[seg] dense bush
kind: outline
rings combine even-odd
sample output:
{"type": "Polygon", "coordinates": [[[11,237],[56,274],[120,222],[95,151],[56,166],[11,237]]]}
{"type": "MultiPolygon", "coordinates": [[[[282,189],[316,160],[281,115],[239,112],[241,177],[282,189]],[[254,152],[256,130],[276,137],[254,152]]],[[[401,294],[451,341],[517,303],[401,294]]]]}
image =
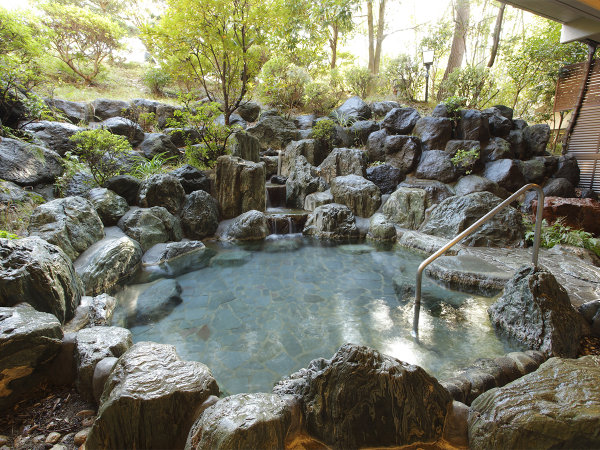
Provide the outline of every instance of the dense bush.
{"type": "Polygon", "coordinates": [[[412,101],[416,100],[422,87],[424,86],[425,79],[422,72],[422,65],[420,61],[407,55],[401,55],[390,60],[385,64],[384,75],[384,79],[389,80],[390,86],[394,94],[401,100],[412,101]]]}
{"type": "Polygon", "coordinates": [[[440,89],[445,93],[445,97],[460,97],[465,99],[465,107],[470,108],[483,109],[490,105],[491,101],[495,98],[499,91],[496,87],[495,81],[489,69],[486,67],[467,65],[466,67],[456,70],[450,74],[446,80],[442,82],[440,89]]]}
{"type": "Polygon", "coordinates": [[[146,86],[150,90],[152,94],[157,95],[163,95],[163,91],[166,86],[171,82],[171,77],[169,73],[162,69],[153,67],[147,70],[144,74],[142,80],[146,86]]]}
{"type": "Polygon", "coordinates": [[[311,134],[311,138],[315,139],[319,141],[330,150],[333,146],[333,139],[335,132],[335,122],[330,119],[324,119],[317,122],[312,129],[311,134]]]}
{"type": "Polygon", "coordinates": [[[367,67],[351,66],[345,72],[345,80],[350,90],[353,94],[363,98],[367,97],[374,81],[374,77],[367,67]]]}
{"type": "Polygon", "coordinates": [[[267,104],[284,111],[303,106],[306,86],[310,81],[310,76],[305,70],[291,63],[283,58],[275,57],[264,64],[261,74],[261,84],[260,93],[263,99],[267,104]]]}
{"type": "MultiPolygon", "coordinates": [[[[591,233],[578,229],[574,229],[564,224],[564,218],[559,218],[550,226],[545,218],[542,221],[540,246],[546,248],[551,248],[559,244],[565,244],[588,249],[592,251],[600,257],[600,239],[593,237],[591,233]]],[[[529,218],[525,218],[524,223],[527,229],[525,236],[526,241],[533,243],[535,235],[534,225],[529,218]]]]}
{"type": "Polygon", "coordinates": [[[121,156],[131,150],[131,146],[125,137],[113,134],[104,129],[95,129],[82,131],[77,133],[70,138],[76,145],[76,153],[79,157],[88,167],[92,176],[98,185],[102,186],[106,180],[121,173],[119,162],[121,156]]]}

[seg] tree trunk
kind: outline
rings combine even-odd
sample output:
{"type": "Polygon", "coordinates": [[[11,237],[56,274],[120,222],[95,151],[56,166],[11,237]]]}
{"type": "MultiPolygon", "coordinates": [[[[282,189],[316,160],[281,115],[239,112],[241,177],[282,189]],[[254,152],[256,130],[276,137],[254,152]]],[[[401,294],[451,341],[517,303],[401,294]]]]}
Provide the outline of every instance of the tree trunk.
{"type": "Polygon", "coordinates": [[[466,49],[466,37],[468,30],[470,10],[470,0],[456,0],[455,13],[455,25],[452,44],[447,66],[443,76],[442,81],[446,80],[453,71],[461,66],[466,49]]]}
{"type": "Polygon", "coordinates": [[[385,37],[384,35],[385,21],[385,16],[386,0],[380,0],[379,7],[379,11],[377,31],[375,52],[373,64],[373,74],[377,75],[379,72],[381,57],[382,47],[382,43],[385,37]]]}
{"type": "Polygon", "coordinates": [[[367,0],[367,16],[368,32],[368,36],[369,48],[368,46],[369,58],[368,67],[370,72],[374,74],[374,57],[375,53],[374,48],[374,28],[373,21],[374,23],[373,14],[373,9],[372,0],[367,0]]]}
{"type": "Polygon", "coordinates": [[[500,4],[497,17],[493,34],[493,44],[491,50],[490,58],[488,62],[487,67],[491,68],[494,64],[497,54],[500,40],[500,36],[502,28],[503,17],[506,4],[501,2],[500,4]]]}
{"type": "Polygon", "coordinates": [[[331,63],[330,65],[331,69],[335,69],[337,61],[337,49],[338,39],[339,33],[338,26],[334,24],[332,27],[333,28],[332,32],[332,36],[330,39],[330,46],[332,54],[331,57],[331,63]]]}

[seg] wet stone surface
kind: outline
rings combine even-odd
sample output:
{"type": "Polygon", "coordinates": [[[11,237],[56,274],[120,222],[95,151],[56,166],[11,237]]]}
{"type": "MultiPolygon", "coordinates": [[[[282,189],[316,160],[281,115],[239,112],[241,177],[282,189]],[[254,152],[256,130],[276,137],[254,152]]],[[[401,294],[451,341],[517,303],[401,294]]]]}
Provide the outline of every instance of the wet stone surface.
{"type": "MultiPolygon", "coordinates": [[[[411,338],[413,302],[399,302],[392,279],[403,278],[406,284],[414,284],[415,271],[424,256],[401,249],[372,245],[348,246],[322,243],[296,236],[286,252],[275,251],[286,239],[270,239],[264,242],[243,245],[207,243],[219,252],[209,267],[177,277],[180,286],[182,303],[176,306],[169,315],[157,322],[130,327],[135,342],[150,341],[173,344],[182,358],[201,362],[209,366],[224,393],[269,392],[276,381],[307,365],[311,360],[333,354],[344,342],[366,345],[406,362],[420,365],[435,376],[453,376],[454,371],[469,364],[477,357],[495,357],[515,349],[497,338],[489,323],[487,309],[494,299],[447,291],[426,280],[423,291],[440,292],[438,296],[423,304],[419,344],[411,338]]],[[[127,287],[117,295],[122,306],[115,312],[114,325],[136,308],[137,298],[149,284],[127,287]]]]}

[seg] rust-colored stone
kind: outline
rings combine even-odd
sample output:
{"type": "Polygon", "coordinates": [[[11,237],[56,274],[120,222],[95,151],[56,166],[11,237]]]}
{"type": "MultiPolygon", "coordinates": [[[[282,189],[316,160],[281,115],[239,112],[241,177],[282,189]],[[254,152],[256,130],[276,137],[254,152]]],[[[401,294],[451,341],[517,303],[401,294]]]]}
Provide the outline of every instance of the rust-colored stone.
{"type": "MultiPolygon", "coordinates": [[[[597,236],[600,235],[600,202],[589,198],[582,199],[576,198],[546,197],[544,200],[543,218],[552,224],[559,218],[563,216],[564,224],[576,229],[582,229],[597,236]]],[[[533,218],[537,210],[537,200],[532,202],[533,218]]]]}

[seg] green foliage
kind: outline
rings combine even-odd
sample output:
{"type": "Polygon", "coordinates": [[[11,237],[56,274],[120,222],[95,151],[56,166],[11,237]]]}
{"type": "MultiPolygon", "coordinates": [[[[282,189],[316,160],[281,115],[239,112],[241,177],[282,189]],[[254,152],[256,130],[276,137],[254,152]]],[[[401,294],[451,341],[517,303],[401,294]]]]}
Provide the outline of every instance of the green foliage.
{"type": "Polygon", "coordinates": [[[76,74],[88,84],[92,83],[100,71],[102,63],[105,59],[121,46],[119,41],[124,36],[125,32],[123,28],[111,19],[95,13],[88,8],[80,7],[70,4],[61,4],[54,2],[45,2],[38,6],[44,14],[40,20],[44,27],[44,33],[48,40],[52,49],[56,52],[56,57],[62,61],[76,74]]]}
{"type": "Polygon", "coordinates": [[[449,96],[443,103],[445,104],[448,114],[455,119],[458,115],[461,109],[465,108],[467,102],[467,98],[458,96],[449,96]]]}
{"type": "Polygon", "coordinates": [[[468,108],[484,109],[498,93],[493,76],[488,68],[474,65],[468,65],[462,68],[454,70],[441,85],[440,89],[447,94],[447,97],[460,97],[465,99],[465,107],[468,108]]]}
{"type": "Polygon", "coordinates": [[[143,28],[142,37],[147,47],[153,51],[164,69],[169,71],[175,79],[188,81],[187,90],[201,86],[209,101],[221,103],[225,121],[225,125],[229,125],[230,116],[245,98],[255,79],[265,59],[262,47],[270,28],[268,4],[258,0],[166,0],[167,8],[156,25],[150,25],[143,28]]]}
{"type": "MultiPolygon", "coordinates": [[[[158,121],[154,112],[151,112],[142,106],[132,105],[121,111],[121,116],[140,126],[146,133],[156,132],[158,129],[158,121]]],[[[131,125],[130,130],[131,138],[135,133],[135,127],[131,125]]]]}
{"type": "Polygon", "coordinates": [[[311,134],[311,138],[315,139],[319,141],[330,149],[333,147],[333,140],[335,133],[335,127],[336,125],[334,121],[329,119],[324,119],[317,122],[312,129],[311,134]]]}
{"type": "Polygon", "coordinates": [[[332,87],[332,84],[325,81],[312,81],[305,85],[304,105],[307,109],[319,115],[324,114],[330,111],[338,105],[343,94],[340,90],[336,92],[332,87]]]}
{"type": "Polygon", "coordinates": [[[186,142],[185,156],[188,163],[201,169],[210,168],[214,166],[218,157],[228,153],[227,143],[229,138],[237,128],[221,123],[217,120],[221,113],[220,104],[213,102],[200,104],[194,103],[194,97],[191,93],[180,97],[184,109],[175,111],[174,118],[168,121],[168,127],[194,129],[197,135],[201,136],[201,143],[195,144],[190,141],[186,142]]]}
{"type": "Polygon", "coordinates": [[[451,159],[451,162],[458,168],[464,170],[464,173],[468,175],[472,173],[473,168],[475,164],[479,159],[480,155],[480,148],[473,148],[469,150],[459,149],[456,153],[451,159]]]}
{"type": "Polygon", "coordinates": [[[131,146],[125,137],[112,134],[108,130],[102,129],[95,129],[93,130],[85,130],[77,133],[70,138],[76,145],[76,153],[87,166],[94,179],[98,185],[102,186],[106,180],[121,173],[118,162],[120,158],[129,151],[131,151],[131,146]]]}
{"type": "Polygon", "coordinates": [[[345,72],[345,80],[351,92],[356,95],[364,99],[368,96],[371,87],[374,81],[374,76],[367,67],[351,66],[345,72]]]}
{"type": "Polygon", "coordinates": [[[422,73],[422,65],[420,61],[407,55],[402,54],[395,58],[390,60],[385,63],[384,74],[385,79],[390,80],[392,90],[399,99],[407,101],[415,101],[421,89],[424,85],[425,79],[422,73]]]}
{"type": "Polygon", "coordinates": [[[303,106],[306,85],[310,82],[310,76],[305,70],[280,57],[275,57],[266,62],[262,69],[261,76],[262,82],[260,86],[260,93],[264,101],[268,104],[282,111],[289,111],[294,108],[303,106]]]}
{"type": "Polygon", "coordinates": [[[503,81],[501,102],[510,106],[515,110],[515,116],[531,121],[547,120],[552,116],[553,100],[560,69],[563,65],[586,61],[587,48],[584,44],[576,42],[560,45],[561,24],[544,19],[538,18],[525,30],[523,35],[517,35],[505,40],[500,52],[503,72],[498,74],[503,81]]]}
{"type": "Polygon", "coordinates": [[[172,169],[168,162],[175,160],[177,156],[171,156],[167,157],[167,151],[153,156],[151,160],[141,157],[138,163],[135,164],[133,170],[129,173],[139,179],[144,180],[158,173],[166,173],[172,169]]]}
{"type": "Polygon", "coordinates": [[[351,117],[347,116],[349,115],[344,113],[334,110],[331,114],[330,116],[333,117],[338,124],[343,127],[347,127],[351,125],[354,121],[351,117]]]}
{"type": "Polygon", "coordinates": [[[158,96],[163,94],[163,90],[171,81],[171,75],[163,69],[154,67],[147,70],[144,74],[142,80],[151,93],[158,96]]]}
{"type": "MultiPolygon", "coordinates": [[[[585,231],[580,229],[574,229],[564,224],[564,218],[558,218],[551,226],[544,218],[542,222],[540,242],[540,246],[546,248],[551,248],[558,244],[564,244],[587,249],[593,251],[596,255],[600,256],[600,239],[593,237],[591,233],[585,231]]],[[[533,243],[535,235],[535,230],[534,225],[529,218],[525,217],[524,222],[526,229],[525,237],[526,241],[533,243]]]]}
{"type": "Polygon", "coordinates": [[[19,236],[16,235],[5,230],[0,230],[0,238],[15,240],[13,239],[19,239],[19,236]]]}

